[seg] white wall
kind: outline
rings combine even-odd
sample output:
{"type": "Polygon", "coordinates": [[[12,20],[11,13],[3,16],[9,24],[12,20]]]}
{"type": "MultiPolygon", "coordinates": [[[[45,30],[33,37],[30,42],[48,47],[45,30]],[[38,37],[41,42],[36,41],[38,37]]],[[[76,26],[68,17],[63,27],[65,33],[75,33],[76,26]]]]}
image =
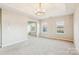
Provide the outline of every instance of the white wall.
{"type": "Polygon", "coordinates": [[[42,28],[41,29],[41,34],[40,35],[42,36],[52,38],[50,37],[54,38],[55,37],[60,39],[61,38],[65,38],[63,40],[73,41],[73,16],[71,15],[67,15],[65,16],[53,17],[46,19],[42,21],[41,22],[41,28],[42,26],[42,24],[47,23],[47,29],[48,27],[47,31],[48,30],[47,32],[42,32],[42,28]],[[59,21],[64,21],[64,34],[57,34],[56,27],[56,22],[58,22],[59,21]]]}
{"type": "Polygon", "coordinates": [[[1,25],[2,21],[2,16],[1,12],[2,14],[2,9],[0,7],[0,48],[2,44],[2,23],[1,25]]]}
{"type": "Polygon", "coordinates": [[[11,10],[10,12],[10,10],[2,9],[2,47],[3,47],[14,44],[19,42],[23,42],[21,41],[27,40],[27,21],[31,20],[26,16],[22,15],[11,10]]]}
{"type": "Polygon", "coordinates": [[[74,14],[74,41],[76,49],[79,51],[79,9],[78,7],[74,14]]]}

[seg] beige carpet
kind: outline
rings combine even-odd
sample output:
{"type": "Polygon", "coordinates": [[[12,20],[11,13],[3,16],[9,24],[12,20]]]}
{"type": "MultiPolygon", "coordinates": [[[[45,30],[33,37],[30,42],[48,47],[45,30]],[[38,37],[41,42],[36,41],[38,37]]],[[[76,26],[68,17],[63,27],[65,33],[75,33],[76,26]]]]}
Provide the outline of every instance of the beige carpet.
{"type": "Polygon", "coordinates": [[[77,55],[78,54],[74,47],[74,44],[70,42],[63,41],[59,40],[54,40],[56,39],[52,40],[54,39],[50,40],[52,39],[41,38],[29,37],[28,40],[25,41],[14,45],[9,46],[4,48],[0,48],[0,54],[3,55],[3,54],[8,55],[77,55]]]}

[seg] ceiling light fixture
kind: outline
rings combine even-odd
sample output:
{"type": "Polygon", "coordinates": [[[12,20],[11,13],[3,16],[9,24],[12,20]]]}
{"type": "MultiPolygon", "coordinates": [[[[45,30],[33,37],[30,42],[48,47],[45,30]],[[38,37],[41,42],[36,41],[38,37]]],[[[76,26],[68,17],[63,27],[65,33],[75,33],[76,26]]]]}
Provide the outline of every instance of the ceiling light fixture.
{"type": "Polygon", "coordinates": [[[35,13],[36,15],[41,16],[45,15],[45,9],[42,8],[42,3],[39,3],[38,6],[38,8],[35,13]]]}

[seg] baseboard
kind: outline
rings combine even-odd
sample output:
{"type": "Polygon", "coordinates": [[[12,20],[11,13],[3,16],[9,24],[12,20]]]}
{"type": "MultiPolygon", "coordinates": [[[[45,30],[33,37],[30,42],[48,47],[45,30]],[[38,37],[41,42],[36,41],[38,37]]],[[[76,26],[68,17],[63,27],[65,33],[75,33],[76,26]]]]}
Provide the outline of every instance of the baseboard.
{"type": "Polygon", "coordinates": [[[55,38],[46,37],[42,36],[39,36],[43,38],[53,39],[60,40],[64,41],[73,42],[73,40],[67,40],[55,38]]]}
{"type": "Polygon", "coordinates": [[[14,45],[15,44],[20,43],[24,41],[28,40],[27,38],[26,40],[22,40],[11,43],[3,45],[2,44],[2,48],[4,48],[8,46],[14,45]]]}

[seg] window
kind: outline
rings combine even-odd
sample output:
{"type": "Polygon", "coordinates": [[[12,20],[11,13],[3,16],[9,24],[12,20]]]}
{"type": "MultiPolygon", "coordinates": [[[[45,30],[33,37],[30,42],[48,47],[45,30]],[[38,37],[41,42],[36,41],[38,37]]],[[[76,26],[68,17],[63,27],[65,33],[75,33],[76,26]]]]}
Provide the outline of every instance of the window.
{"type": "Polygon", "coordinates": [[[56,25],[57,33],[64,33],[64,21],[60,21],[56,22],[56,25]]]}
{"type": "Polygon", "coordinates": [[[43,32],[47,32],[47,23],[43,23],[43,32]]]}

